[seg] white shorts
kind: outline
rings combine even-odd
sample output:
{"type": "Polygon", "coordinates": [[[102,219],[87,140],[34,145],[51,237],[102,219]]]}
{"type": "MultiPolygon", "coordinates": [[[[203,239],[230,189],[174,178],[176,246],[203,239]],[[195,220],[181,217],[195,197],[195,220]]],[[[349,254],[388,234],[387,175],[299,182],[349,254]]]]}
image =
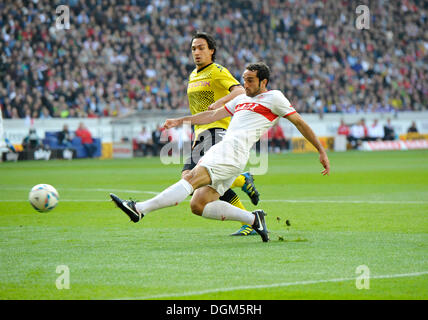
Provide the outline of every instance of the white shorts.
{"type": "Polygon", "coordinates": [[[221,141],[210,148],[200,160],[197,164],[206,168],[211,178],[211,183],[209,186],[216,190],[221,196],[228,190],[235,180],[244,170],[249,158],[249,154],[245,152],[240,152],[229,143],[221,141]]]}

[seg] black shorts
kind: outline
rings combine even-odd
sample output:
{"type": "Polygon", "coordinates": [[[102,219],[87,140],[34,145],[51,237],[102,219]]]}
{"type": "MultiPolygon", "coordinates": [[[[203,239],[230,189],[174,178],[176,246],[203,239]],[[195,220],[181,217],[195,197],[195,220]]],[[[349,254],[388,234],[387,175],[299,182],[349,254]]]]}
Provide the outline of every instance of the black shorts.
{"type": "Polygon", "coordinates": [[[192,145],[191,155],[187,158],[183,167],[182,172],[188,170],[192,170],[196,166],[200,159],[211,146],[221,141],[223,136],[227,129],[219,128],[211,128],[200,133],[196,141],[193,142],[192,145]]]}

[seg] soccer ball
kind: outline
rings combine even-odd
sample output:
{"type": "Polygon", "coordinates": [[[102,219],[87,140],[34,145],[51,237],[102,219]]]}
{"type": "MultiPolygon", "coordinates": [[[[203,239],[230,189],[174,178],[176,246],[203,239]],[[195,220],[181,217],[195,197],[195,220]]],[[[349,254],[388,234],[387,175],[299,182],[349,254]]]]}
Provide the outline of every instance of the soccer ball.
{"type": "Polygon", "coordinates": [[[59,199],[59,195],[56,189],[52,186],[48,184],[39,184],[34,186],[31,190],[29,194],[29,201],[33,208],[39,212],[47,212],[55,208],[58,203],[59,199]]]}

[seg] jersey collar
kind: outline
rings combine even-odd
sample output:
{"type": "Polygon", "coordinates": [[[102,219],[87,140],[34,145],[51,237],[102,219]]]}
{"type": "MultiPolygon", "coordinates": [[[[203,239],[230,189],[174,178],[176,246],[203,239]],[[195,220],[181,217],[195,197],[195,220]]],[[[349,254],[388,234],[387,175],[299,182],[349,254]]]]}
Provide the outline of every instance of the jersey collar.
{"type": "Polygon", "coordinates": [[[256,98],[272,90],[268,90],[266,91],[265,91],[261,93],[260,93],[257,95],[251,98],[256,98]]]}
{"type": "Polygon", "coordinates": [[[197,69],[197,73],[198,73],[203,70],[212,65],[214,62],[211,62],[211,63],[198,70],[197,69]]]}

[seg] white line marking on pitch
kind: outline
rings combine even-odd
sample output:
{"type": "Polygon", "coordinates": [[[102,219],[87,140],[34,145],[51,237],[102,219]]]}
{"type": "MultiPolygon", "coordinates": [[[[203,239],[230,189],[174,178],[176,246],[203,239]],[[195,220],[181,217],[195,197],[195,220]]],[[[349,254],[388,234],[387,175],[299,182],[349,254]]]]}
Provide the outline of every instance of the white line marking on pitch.
{"type": "MultiPolygon", "coordinates": [[[[305,199],[260,199],[261,203],[277,202],[288,203],[326,203],[349,204],[428,204],[428,201],[422,201],[414,200],[404,201],[382,200],[345,200],[305,199]]],[[[58,188],[59,191],[74,191],[97,192],[110,192],[131,193],[144,194],[157,195],[161,192],[148,191],[140,190],[116,189],[94,188],[58,188]]],[[[59,200],[67,202],[84,201],[98,202],[106,201],[110,201],[109,199],[105,200],[100,199],[84,200],[62,199],[59,200]]],[[[28,200],[20,199],[13,200],[7,199],[1,200],[0,198],[0,202],[13,202],[26,201],[28,200]]],[[[26,190],[29,188],[17,187],[12,187],[11,190],[26,190]]],[[[240,200],[246,202],[251,201],[246,199],[240,200]]]]}
{"type": "Polygon", "coordinates": [[[63,190],[80,191],[85,191],[92,192],[90,191],[103,192],[117,192],[136,193],[141,193],[157,195],[161,192],[146,191],[136,190],[129,190],[111,189],[99,189],[101,188],[89,189],[71,188],[67,188],[63,190]]]}
{"type": "MultiPolygon", "coordinates": [[[[278,283],[263,285],[245,286],[241,286],[226,288],[222,288],[210,289],[198,291],[177,293],[166,294],[152,295],[154,296],[136,297],[113,299],[116,300],[123,300],[138,299],[136,300],[153,299],[171,297],[181,297],[186,296],[201,295],[209,293],[213,293],[233,291],[237,290],[258,289],[264,289],[269,288],[280,287],[315,284],[324,283],[340,282],[356,280],[356,277],[350,278],[342,278],[319,280],[298,281],[294,282],[290,282],[278,283]]],[[[421,272],[387,275],[371,276],[370,279],[386,279],[406,277],[415,277],[424,275],[428,274],[428,271],[421,272]]]]}
{"type": "MultiPolygon", "coordinates": [[[[115,189],[94,188],[57,188],[58,191],[76,191],[97,192],[117,192],[136,193],[140,193],[151,194],[156,195],[160,193],[160,192],[147,191],[139,190],[115,189]]],[[[6,190],[31,190],[31,186],[30,188],[24,187],[7,187],[6,190]]]]}

